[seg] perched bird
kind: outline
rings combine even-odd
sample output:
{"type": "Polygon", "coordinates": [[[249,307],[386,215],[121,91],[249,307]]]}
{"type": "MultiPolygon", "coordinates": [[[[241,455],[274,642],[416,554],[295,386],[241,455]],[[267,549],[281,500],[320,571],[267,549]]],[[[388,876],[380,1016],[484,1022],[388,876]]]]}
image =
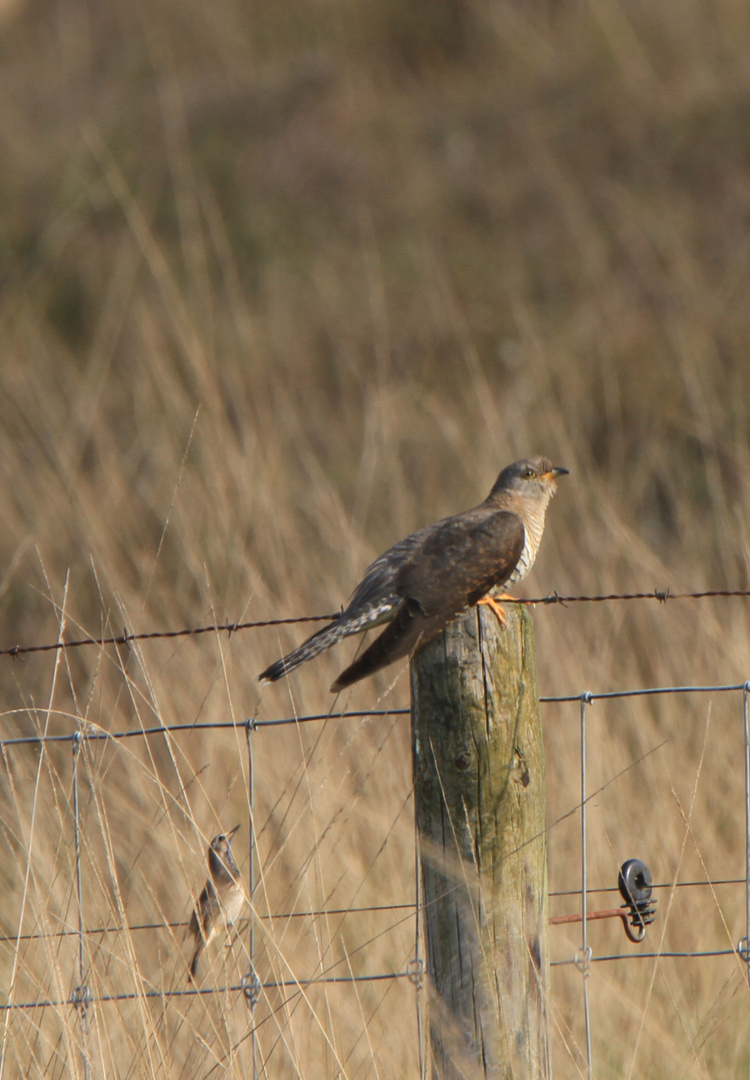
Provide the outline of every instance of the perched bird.
{"type": "Polygon", "coordinates": [[[231,851],[232,838],[240,827],[239,825],[226,834],[220,834],[213,838],[208,849],[209,876],[201,893],[197,907],[193,912],[188,931],[195,939],[195,946],[189,970],[189,982],[195,980],[200,956],[205,948],[223,928],[231,928],[237,920],[244,902],[244,896],[240,880],[240,874],[231,851]]]}
{"type": "Polygon", "coordinates": [[[387,623],[385,630],[334,682],[330,692],[337,692],[409,653],[436,635],[453,618],[477,602],[490,603],[502,618],[502,611],[489,593],[517,584],[532,568],[542,537],[547,507],[556,490],[556,478],[569,470],[554,466],[544,457],[528,457],[512,463],[501,472],[486,500],[478,506],[416,531],[387,550],[369,566],[343,613],[283,658],[268,667],[258,678],[273,683],[347,636],[387,623]]]}

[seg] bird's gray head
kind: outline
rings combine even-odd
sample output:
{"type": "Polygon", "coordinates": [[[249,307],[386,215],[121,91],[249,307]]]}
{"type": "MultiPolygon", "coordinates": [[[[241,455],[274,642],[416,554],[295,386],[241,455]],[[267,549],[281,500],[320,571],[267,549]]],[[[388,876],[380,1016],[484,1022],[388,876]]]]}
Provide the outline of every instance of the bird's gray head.
{"type": "Polygon", "coordinates": [[[568,470],[562,467],[553,466],[550,460],[542,456],[519,459],[502,470],[491,491],[490,498],[501,493],[511,493],[541,501],[545,507],[556,491],[556,481],[558,476],[568,474],[568,470]]]}
{"type": "Polygon", "coordinates": [[[237,868],[231,850],[231,842],[240,825],[236,825],[229,833],[216,835],[211,842],[208,853],[208,860],[210,872],[212,877],[237,874],[237,868]]]}

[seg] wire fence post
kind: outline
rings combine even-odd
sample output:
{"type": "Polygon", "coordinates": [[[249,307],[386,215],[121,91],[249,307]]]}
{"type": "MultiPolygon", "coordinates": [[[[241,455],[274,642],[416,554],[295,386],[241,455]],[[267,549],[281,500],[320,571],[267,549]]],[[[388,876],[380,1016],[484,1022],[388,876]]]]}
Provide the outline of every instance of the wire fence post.
{"type": "Polygon", "coordinates": [[[73,796],[76,885],[78,916],[78,986],[74,989],[71,1000],[78,1013],[81,1030],[81,1052],[85,1080],[89,1080],[90,1075],[87,1048],[88,1026],[88,1008],[90,1001],[90,991],[85,982],[85,938],[82,895],[82,877],[80,837],[78,766],[83,738],[81,731],[75,731],[72,741],[73,765],[73,796]]]}
{"type": "Polygon", "coordinates": [[[592,950],[587,941],[587,793],[586,770],[586,706],[593,703],[594,697],[590,692],[584,692],[580,698],[580,771],[581,793],[581,876],[582,937],[581,946],[575,957],[575,965],[582,976],[587,1070],[587,1080],[592,1080],[593,1075],[588,981],[591,973],[592,950]]]}

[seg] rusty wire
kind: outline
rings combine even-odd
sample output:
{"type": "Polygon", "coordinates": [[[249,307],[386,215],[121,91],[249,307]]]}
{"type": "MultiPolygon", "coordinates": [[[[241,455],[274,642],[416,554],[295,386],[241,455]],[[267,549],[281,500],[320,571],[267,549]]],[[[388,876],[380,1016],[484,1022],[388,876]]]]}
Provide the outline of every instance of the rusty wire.
{"type": "Polygon", "coordinates": [[[45,652],[90,646],[119,646],[149,640],[196,636],[208,633],[226,633],[230,635],[241,630],[318,621],[332,621],[338,615],[313,615],[306,616],[236,623],[217,624],[166,631],[153,631],[138,633],[131,633],[126,630],[123,634],[98,638],[92,637],[68,641],[60,641],[43,644],[24,646],[18,645],[0,649],[0,656],[6,655],[15,658],[28,653],[45,652]]]}
{"type": "MultiPolygon", "coordinates": [[[[0,655],[15,658],[28,654],[63,650],[91,646],[127,646],[136,642],[151,640],[198,636],[210,633],[231,635],[245,630],[322,621],[335,621],[341,612],[330,614],[323,614],[231,623],[221,623],[173,630],[132,633],[126,630],[122,634],[99,637],[89,637],[67,641],[58,641],[33,645],[16,645],[0,649],[0,655]]],[[[673,600],[720,598],[750,598],[750,590],[712,590],[688,593],[672,593],[668,588],[664,590],[655,589],[651,592],[566,596],[555,592],[543,597],[514,599],[510,602],[528,606],[558,604],[564,606],[575,603],[593,603],[615,601],[656,600],[661,603],[673,600]]]]}

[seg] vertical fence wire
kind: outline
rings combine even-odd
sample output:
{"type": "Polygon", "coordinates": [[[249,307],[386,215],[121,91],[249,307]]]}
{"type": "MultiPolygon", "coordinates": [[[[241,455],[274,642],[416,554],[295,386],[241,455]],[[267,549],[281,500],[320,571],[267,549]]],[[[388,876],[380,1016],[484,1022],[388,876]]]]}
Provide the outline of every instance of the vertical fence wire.
{"type": "Polygon", "coordinates": [[[591,1034],[588,983],[591,972],[592,951],[587,940],[587,794],[586,771],[586,706],[594,701],[591,692],[584,692],[580,699],[580,771],[581,793],[581,880],[582,930],[581,947],[576,958],[576,966],[582,974],[583,999],[587,1068],[587,1080],[592,1080],[593,1075],[592,1062],[591,1034]]]}
{"type": "Polygon", "coordinates": [[[251,717],[246,723],[246,733],[248,756],[249,843],[249,896],[250,900],[249,941],[250,970],[243,983],[243,987],[251,1012],[251,1042],[252,1076],[253,1080],[258,1080],[258,1052],[255,1017],[255,1009],[260,991],[260,985],[255,969],[255,907],[254,902],[256,882],[256,841],[254,811],[254,764],[252,738],[255,722],[251,717]]]}
{"type": "Polygon", "coordinates": [[[89,1080],[90,1073],[87,1047],[88,1025],[87,1011],[90,998],[89,990],[85,983],[85,933],[84,929],[80,829],[78,767],[82,742],[82,733],[78,730],[72,739],[73,771],[72,781],[73,787],[74,840],[76,877],[76,886],[78,917],[78,943],[79,983],[73,993],[72,1000],[77,1009],[81,1028],[81,1054],[85,1080],[89,1080]]]}
{"type": "Polygon", "coordinates": [[[750,681],[746,681],[743,686],[743,711],[745,786],[745,819],[746,841],[745,864],[745,890],[746,914],[745,937],[738,947],[738,951],[746,965],[749,988],[750,986],[750,723],[748,705],[748,693],[750,689],[750,681]]]}
{"type": "MultiPolygon", "coordinates": [[[[413,981],[415,986],[419,1073],[420,1080],[426,1080],[426,1061],[424,1043],[423,1009],[422,1005],[424,978],[424,962],[421,955],[422,912],[422,891],[421,854],[417,816],[415,807],[414,823],[415,833],[415,888],[416,892],[415,909],[415,950],[414,965],[415,975],[413,981]]],[[[416,801],[416,789],[414,789],[414,798],[416,801]]]]}

